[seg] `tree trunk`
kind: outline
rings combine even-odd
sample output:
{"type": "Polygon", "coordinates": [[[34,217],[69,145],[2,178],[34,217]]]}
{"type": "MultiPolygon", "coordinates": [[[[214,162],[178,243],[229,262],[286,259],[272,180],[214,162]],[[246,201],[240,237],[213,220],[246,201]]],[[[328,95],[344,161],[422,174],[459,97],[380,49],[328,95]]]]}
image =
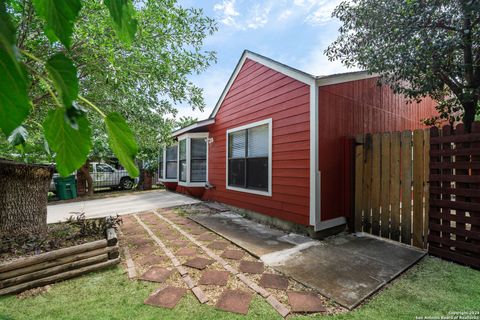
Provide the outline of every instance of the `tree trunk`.
{"type": "Polygon", "coordinates": [[[475,119],[475,117],[477,102],[476,100],[469,100],[471,101],[466,101],[462,103],[464,110],[463,120],[465,131],[470,134],[472,125],[475,119]]]}
{"type": "Polygon", "coordinates": [[[47,203],[49,187],[52,178],[54,167],[45,165],[38,165],[19,163],[12,161],[0,159],[0,236],[5,236],[10,237],[21,234],[40,234],[46,232],[47,228],[47,203]]]}

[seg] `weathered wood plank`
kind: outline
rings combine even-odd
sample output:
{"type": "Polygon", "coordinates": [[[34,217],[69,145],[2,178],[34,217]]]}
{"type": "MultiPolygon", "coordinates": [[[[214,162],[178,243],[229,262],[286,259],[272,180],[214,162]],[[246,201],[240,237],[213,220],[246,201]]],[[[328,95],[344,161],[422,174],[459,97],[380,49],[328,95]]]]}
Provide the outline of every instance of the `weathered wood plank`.
{"type": "Polygon", "coordinates": [[[413,134],[413,157],[414,161],[413,166],[413,174],[414,178],[413,183],[413,216],[412,220],[413,224],[412,231],[413,229],[413,245],[420,248],[423,248],[423,214],[424,188],[423,183],[424,167],[423,169],[424,161],[423,130],[415,130],[413,134]]]}
{"type": "Polygon", "coordinates": [[[372,148],[372,136],[366,133],[364,143],[364,157],[363,180],[363,185],[364,191],[363,196],[363,207],[364,205],[363,214],[363,219],[362,223],[364,232],[371,233],[371,219],[372,197],[372,160],[373,155],[372,148]]]}
{"type": "Polygon", "coordinates": [[[391,154],[390,177],[390,188],[391,222],[391,231],[390,229],[391,239],[394,240],[399,241],[400,235],[400,150],[401,152],[400,139],[401,139],[400,132],[392,132],[391,135],[391,154]]]}
{"type": "Polygon", "coordinates": [[[424,207],[423,226],[423,248],[427,250],[428,244],[428,234],[429,212],[429,204],[430,194],[429,187],[430,189],[428,178],[429,178],[430,150],[430,131],[425,129],[424,134],[424,173],[423,177],[424,193],[424,199],[425,199],[423,207],[424,207]]]}
{"type": "Polygon", "coordinates": [[[411,131],[403,131],[401,138],[401,176],[402,174],[401,185],[402,189],[401,194],[401,202],[402,206],[401,213],[401,242],[407,244],[411,244],[411,238],[412,208],[412,135],[411,131]]]}
{"type": "Polygon", "coordinates": [[[363,139],[363,135],[358,135],[355,140],[356,144],[355,149],[355,210],[355,231],[360,232],[364,229],[362,227],[362,223],[363,199],[363,170],[364,162],[363,139]]]}
{"type": "Polygon", "coordinates": [[[380,192],[381,184],[380,186],[381,178],[381,134],[373,134],[372,137],[372,190],[371,196],[372,218],[372,227],[371,232],[375,235],[380,235],[380,192]]]}
{"type": "Polygon", "coordinates": [[[381,137],[381,218],[381,236],[385,238],[390,238],[390,155],[391,157],[390,148],[390,133],[383,133],[381,137]]]}
{"type": "MultiPolygon", "coordinates": [[[[437,213],[437,208],[432,207],[431,201],[434,199],[441,199],[441,195],[437,193],[430,193],[429,210],[429,221],[428,219],[429,226],[429,234],[435,236],[440,237],[440,232],[433,230],[432,226],[441,224],[441,218],[432,215],[432,213],[437,213]]],[[[431,127],[430,130],[430,138],[438,137],[441,134],[437,127],[431,127]]],[[[430,164],[435,163],[442,163],[440,156],[432,156],[430,151],[430,164]]],[[[429,181],[430,189],[437,188],[441,189],[440,183],[435,181],[429,181]]],[[[441,172],[441,169],[436,167],[430,166],[430,176],[441,172]]],[[[431,151],[442,148],[436,144],[431,144],[430,147],[431,151]]],[[[428,245],[429,251],[434,246],[438,246],[438,244],[429,241],[428,245]]]]}

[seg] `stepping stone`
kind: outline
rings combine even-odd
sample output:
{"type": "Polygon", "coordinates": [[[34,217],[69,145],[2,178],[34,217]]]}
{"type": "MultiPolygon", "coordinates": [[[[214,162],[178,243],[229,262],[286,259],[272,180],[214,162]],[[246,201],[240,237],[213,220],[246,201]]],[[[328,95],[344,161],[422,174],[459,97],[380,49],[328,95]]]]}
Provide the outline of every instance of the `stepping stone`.
{"type": "Polygon", "coordinates": [[[164,235],[163,238],[165,238],[167,240],[172,241],[176,239],[178,239],[179,236],[174,234],[167,234],[169,235],[164,235]]]}
{"type": "Polygon", "coordinates": [[[228,283],[229,272],[227,271],[207,270],[202,272],[202,275],[199,281],[199,284],[204,285],[213,285],[224,286],[228,283]]]}
{"type": "Polygon", "coordinates": [[[224,250],[229,244],[225,242],[215,241],[211,243],[210,243],[207,247],[211,249],[218,250],[224,250]]]}
{"type": "Polygon", "coordinates": [[[135,245],[136,247],[140,247],[145,245],[152,244],[152,240],[151,240],[147,238],[133,238],[128,240],[127,239],[128,243],[135,245]]]}
{"type": "Polygon", "coordinates": [[[262,262],[248,261],[242,260],[240,263],[239,267],[239,271],[244,272],[242,273],[259,274],[263,273],[264,269],[264,266],[262,262]]]}
{"type": "Polygon", "coordinates": [[[144,273],[139,279],[142,280],[161,283],[168,279],[172,272],[171,270],[166,268],[160,267],[152,267],[144,273]]]}
{"type": "Polygon", "coordinates": [[[207,259],[199,257],[196,257],[184,263],[183,265],[197,269],[202,270],[207,266],[215,262],[214,261],[214,260],[207,259]]]}
{"type": "Polygon", "coordinates": [[[146,256],[142,258],[139,260],[139,264],[143,266],[151,266],[163,263],[166,260],[165,257],[156,255],[152,255],[150,256],[146,256]]]}
{"type": "Polygon", "coordinates": [[[263,274],[259,282],[259,285],[265,288],[270,288],[275,289],[286,290],[288,287],[288,280],[289,279],[284,276],[275,274],[263,274]]]}
{"type": "Polygon", "coordinates": [[[317,294],[310,292],[300,292],[289,291],[287,294],[289,302],[292,312],[301,312],[305,313],[307,312],[311,313],[318,312],[325,312],[326,310],[320,298],[317,294]]]}
{"type": "Polygon", "coordinates": [[[230,312],[242,314],[246,315],[248,313],[249,305],[251,301],[252,297],[252,293],[238,290],[227,290],[222,293],[216,305],[216,308],[222,310],[230,312]]]}
{"type": "Polygon", "coordinates": [[[177,223],[181,225],[186,225],[190,223],[191,222],[187,219],[179,219],[175,221],[177,223]]]}
{"type": "Polygon", "coordinates": [[[215,235],[211,233],[207,232],[207,233],[202,234],[198,237],[196,238],[200,241],[211,241],[217,238],[216,235],[215,235]]]}
{"type": "Polygon", "coordinates": [[[194,235],[200,235],[206,232],[206,231],[207,230],[198,228],[194,228],[190,230],[190,233],[194,235]]]}
{"type": "Polygon", "coordinates": [[[187,247],[183,247],[176,251],[176,255],[181,256],[192,256],[196,255],[197,251],[195,248],[187,247]]]}
{"type": "Polygon", "coordinates": [[[187,291],[185,288],[181,288],[169,286],[149,296],[144,302],[145,304],[158,307],[162,307],[171,309],[174,308],[187,291]]]}
{"type": "Polygon", "coordinates": [[[186,247],[184,246],[188,245],[188,241],[184,240],[172,240],[174,241],[169,241],[169,244],[175,247],[186,247]]]}
{"type": "Polygon", "coordinates": [[[222,258],[225,258],[235,260],[241,260],[245,254],[245,252],[241,250],[225,250],[221,255],[222,258]]]}
{"type": "Polygon", "coordinates": [[[144,256],[153,255],[156,249],[156,247],[152,244],[146,244],[148,245],[143,245],[132,249],[133,254],[140,255],[144,256]]]}

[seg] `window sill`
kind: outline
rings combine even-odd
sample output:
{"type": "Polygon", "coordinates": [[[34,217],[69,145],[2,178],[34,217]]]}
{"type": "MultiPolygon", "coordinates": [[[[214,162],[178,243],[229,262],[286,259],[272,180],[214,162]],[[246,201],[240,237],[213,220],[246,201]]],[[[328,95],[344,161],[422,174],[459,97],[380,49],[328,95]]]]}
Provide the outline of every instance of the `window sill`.
{"type": "Polygon", "coordinates": [[[160,179],[157,181],[162,182],[178,182],[178,179],[160,179]]]}
{"type": "Polygon", "coordinates": [[[241,192],[249,193],[258,195],[267,196],[271,197],[272,195],[271,191],[264,191],[249,189],[237,187],[229,186],[227,184],[226,188],[227,190],[231,190],[241,192]]]}

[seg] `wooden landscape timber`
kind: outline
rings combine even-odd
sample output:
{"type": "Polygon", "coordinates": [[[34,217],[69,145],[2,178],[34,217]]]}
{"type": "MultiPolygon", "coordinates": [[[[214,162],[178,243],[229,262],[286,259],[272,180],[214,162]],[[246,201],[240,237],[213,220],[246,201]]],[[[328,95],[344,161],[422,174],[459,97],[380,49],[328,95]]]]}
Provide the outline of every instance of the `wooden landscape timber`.
{"type": "Polygon", "coordinates": [[[0,265],[0,296],[8,294],[18,293],[22,291],[60,281],[105,268],[119,263],[119,251],[117,235],[114,228],[109,228],[106,232],[105,239],[94,241],[79,245],[48,252],[33,256],[22,258],[0,265]]]}

